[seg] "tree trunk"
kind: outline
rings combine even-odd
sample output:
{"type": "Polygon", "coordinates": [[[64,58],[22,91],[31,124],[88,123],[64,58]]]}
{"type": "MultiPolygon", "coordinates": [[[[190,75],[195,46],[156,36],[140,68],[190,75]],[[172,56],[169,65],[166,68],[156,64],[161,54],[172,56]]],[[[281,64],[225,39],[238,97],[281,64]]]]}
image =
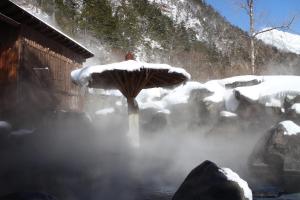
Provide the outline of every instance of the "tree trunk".
{"type": "Polygon", "coordinates": [[[251,66],[252,74],[255,74],[255,49],[254,42],[255,38],[254,25],[254,15],[253,0],[247,0],[248,5],[249,9],[250,26],[250,30],[249,35],[250,33],[250,49],[251,53],[250,57],[251,61],[251,66]]]}

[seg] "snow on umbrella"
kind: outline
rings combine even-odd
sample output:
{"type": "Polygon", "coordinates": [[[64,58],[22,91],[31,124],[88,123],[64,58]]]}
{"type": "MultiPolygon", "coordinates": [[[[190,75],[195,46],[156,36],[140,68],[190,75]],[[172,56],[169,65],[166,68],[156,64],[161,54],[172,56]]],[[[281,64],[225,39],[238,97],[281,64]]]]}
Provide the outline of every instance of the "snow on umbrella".
{"type": "Polygon", "coordinates": [[[121,62],[104,65],[100,65],[90,66],[75,70],[71,72],[72,81],[76,84],[82,86],[87,86],[91,88],[112,89],[118,89],[127,98],[129,121],[129,136],[134,146],[139,146],[138,110],[138,107],[135,98],[142,89],[157,87],[169,87],[176,86],[190,79],[190,75],[184,69],[172,67],[166,64],[154,64],[141,62],[133,60],[129,60],[121,62]]]}

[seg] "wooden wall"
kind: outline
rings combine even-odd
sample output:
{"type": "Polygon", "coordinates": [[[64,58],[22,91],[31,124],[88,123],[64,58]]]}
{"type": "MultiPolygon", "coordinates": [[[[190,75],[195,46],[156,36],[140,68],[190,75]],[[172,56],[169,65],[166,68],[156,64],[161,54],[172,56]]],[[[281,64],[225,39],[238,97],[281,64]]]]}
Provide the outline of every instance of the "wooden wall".
{"type": "Polygon", "coordinates": [[[71,82],[70,74],[72,70],[82,66],[82,62],[85,60],[83,56],[76,53],[59,43],[24,25],[10,25],[0,20],[0,120],[8,120],[15,121],[15,118],[18,118],[16,123],[21,123],[30,124],[38,121],[40,116],[55,110],[78,111],[83,111],[84,96],[85,91],[71,82]]]}
{"type": "Polygon", "coordinates": [[[83,95],[80,91],[80,88],[71,82],[70,74],[72,70],[76,69],[76,67],[81,67],[81,64],[74,61],[49,49],[44,47],[36,42],[26,38],[23,38],[22,43],[23,45],[21,63],[21,96],[28,102],[32,102],[36,107],[38,106],[40,110],[48,110],[61,109],[69,111],[82,111],[83,105],[83,95]]]}
{"type": "Polygon", "coordinates": [[[0,39],[1,37],[0,44],[0,120],[4,116],[8,115],[14,109],[18,102],[17,95],[18,91],[17,89],[18,73],[17,75],[19,56],[19,48],[20,44],[18,38],[19,31],[18,28],[9,25],[0,21],[0,39]]]}

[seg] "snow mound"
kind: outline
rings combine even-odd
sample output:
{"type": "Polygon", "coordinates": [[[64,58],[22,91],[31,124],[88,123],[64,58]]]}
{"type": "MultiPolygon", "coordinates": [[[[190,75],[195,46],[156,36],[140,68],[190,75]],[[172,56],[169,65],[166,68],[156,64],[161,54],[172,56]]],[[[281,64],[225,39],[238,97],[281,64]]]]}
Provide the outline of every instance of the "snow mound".
{"type": "Polygon", "coordinates": [[[136,99],[140,108],[143,109],[150,108],[154,108],[161,111],[161,112],[168,113],[168,106],[187,103],[190,96],[192,90],[197,89],[202,89],[204,88],[203,84],[202,84],[198,82],[190,81],[185,84],[177,87],[172,90],[165,89],[161,88],[155,88],[143,90],[141,92],[137,97],[136,99]]]}
{"type": "Polygon", "coordinates": [[[295,111],[295,113],[300,114],[300,103],[296,103],[292,105],[291,109],[295,111]]]}
{"type": "Polygon", "coordinates": [[[243,191],[244,192],[244,196],[249,200],[252,200],[252,192],[247,183],[247,182],[240,178],[238,174],[232,171],[231,169],[227,168],[223,168],[219,170],[221,171],[219,172],[221,172],[226,176],[229,181],[232,181],[237,183],[243,191]]]}
{"type": "MultiPolygon", "coordinates": [[[[276,47],[281,50],[291,52],[298,54],[300,54],[300,35],[295,34],[278,30],[272,30],[260,34],[256,36],[257,38],[261,40],[265,43],[276,47]]],[[[269,28],[265,28],[264,30],[265,30],[269,28]]]]}
{"type": "Polygon", "coordinates": [[[296,134],[300,133],[300,127],[292,121],[288,120],[286,121],[280,122],[279,124],[285,129],[284,134],[285,135],[298,135],[296,134]]]}
{"type": "Polygon", "coordinates": [[[300,94],[300,76],[263,76],[262,82],[256,85],[245,87],[239,87],[234,89],[235,92],[238,92],[238,94],[253,102],[258,102],[266,106],[273,107],[283,107],[284,98],[288,95],[295,96],[300,94]]]}
{"type": "Polygon", "coordinates": [[[220,114],[221,117],[230,118],[234,118],[238,116],[237,114],[227,111],[221,111],[220,114]]]}

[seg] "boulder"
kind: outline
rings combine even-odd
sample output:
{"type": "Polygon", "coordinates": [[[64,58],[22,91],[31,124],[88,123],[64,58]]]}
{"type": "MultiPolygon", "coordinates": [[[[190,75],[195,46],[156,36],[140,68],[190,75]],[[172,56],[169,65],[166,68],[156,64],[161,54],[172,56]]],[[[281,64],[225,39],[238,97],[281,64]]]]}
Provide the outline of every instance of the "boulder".
{"type": "Polygon", "coordinates": [[[252,193],[248,186],[246,182],[239,178],[237,174],[233,172],[229,169],[223,169],[219,168],[216,164],[210,161],[206,161],[201,164],[191,171],[182,184],[173,196],[172,200],[192,200],[196,199],[207,200],[252,200],[252,193]]]}
{"type": "Polygon", "coordinates": [[[282,187],[285,192],[300,192],[300,187],[298,187],[300,184],[300,127],[293,122],[288,120],[279,123],[270,130],[260,139],[251,155],[249,160],[250,168],[256,177],[261,181],[269,183],[269,184],[282,187]]]}
{"type": "Polygon", "coordinates": [[[141,122],[142,129],[148,132],[157,132],[162,130],[167,126],[168,122],[167,118],[168,118],[169,113],[165,112],[156,111],[155,109],[146,109],[142,111],[141,122]]]}

